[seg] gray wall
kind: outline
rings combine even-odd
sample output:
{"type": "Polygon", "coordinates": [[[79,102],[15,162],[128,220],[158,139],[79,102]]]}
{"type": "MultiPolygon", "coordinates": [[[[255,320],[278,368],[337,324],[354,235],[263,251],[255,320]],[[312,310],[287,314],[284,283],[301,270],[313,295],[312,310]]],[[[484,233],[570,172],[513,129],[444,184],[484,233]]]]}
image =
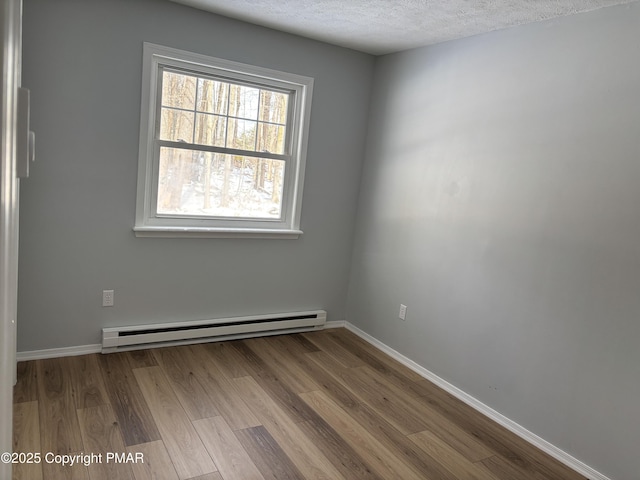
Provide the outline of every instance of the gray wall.
{"type": "Polygon", "coordinates": [[[357,194],[364,152],[366,121],[374,60],[371,56],[232,20],[168,2],[149,0],[24,0],[24,85],[32,90],[32,127],[37,133],[37,163],[22,190],[19,299],[19,351],[100,343],[101,327],[323,308],[332,320],[344,320],[357,194]],[[315,81],[301,225],[304,235],[298,240],[136,238],[132,230],[135,207],[143,41],[313,77],[315,81]],[[101,290],[115,288],[115,308],[101,308],[101,290]]]}
{"type": "Polygon", "coordinates": [[[640,378],[640,171],[640,34],[640,4],[636,3],[383,57],[377,60],[365,166],[361,187],[347,320],[518,423],[596,469],[618,480],[640,479],[638,463],[640,378]],[[406,322],[398,319],[399,303],[408,305],[406,322]]]}
{"type": "Polygon", "coordinates": [[[108,326],[317,308],[327,308],[331,320],[346,319],[520,424],[614,479],[640,478],[636,460],[640,431],[637,415],[640,320],[640,187],[640,130],[639,4],[614,8],[384,57],[375,61],[369,56],[215,16],[163,1],[124,1],[24,0],[24,84],[32,89],[32,125],[37,134],[37,166],[22,187],[19,323],[19,351],[99,343],[100,328],[108,326]],[[314,77],[315,85],[302,222],[305,234],[298,240],[148,239],[133,236],[139,117],[142,41],[151,42],[314,77]],[[100,308],[102,288],[115,288],[115,308],[100,308]],[[396,319],[400,302],[409,306],[406,322],[396,319]],[[369,129],[365,170],[361,172],[366,125],[369,129]],[[371,78],[375,78],[371,117],[367,119],[371,78]],[[363,173],[355,242],[356,196],[363,173]],[[348,305],[347,286],[352,242],[354,246],[348,305]]]}

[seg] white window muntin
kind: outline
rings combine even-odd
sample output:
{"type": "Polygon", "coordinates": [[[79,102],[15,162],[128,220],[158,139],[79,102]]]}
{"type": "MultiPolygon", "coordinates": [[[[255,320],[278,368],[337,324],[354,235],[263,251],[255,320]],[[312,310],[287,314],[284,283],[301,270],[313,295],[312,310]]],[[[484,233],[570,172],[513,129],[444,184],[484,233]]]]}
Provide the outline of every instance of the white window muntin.
{"type": "Polygon", "coordinates": [[[217,236],[216,232],[242,235],[243,230],[250,235],[261,236],[262,230],[270,230],[278,234],[298,236],[299,227],[309,119],[313,79],[301,76],[201,55],[152,44],[144,43],[143,85],[141,115],[141,135],[139,156],[138,193],[135,230],[138,236],[176,236],[171,230],[187,234],[191,228],[199,236],[217,236]],[[159,139],[160,118],[162,93],[162,73],[165,68],[169,71],[289,94],[284,154],[279,154],[164,140],[159,139]],[[285,161],[285,175],[282,188],[282,206],[280,219],[257,219],[253,218],[158,214],[157,209],[159,154],[160,147],[167,147],[279,160],[285,161]],[[212,235],[207,235],[207,230],[211,231],[212,235]]]}
{"type": "MultiPolygon", "coordinates": [[[[184,142],[174,142],[160,139],[161,116],[156,114],[156,121],[154,138],[163,146],[178,148],[192,147],[196,150],[208,151],[220,153],[228,153],[234,155],[245,155],[258,158],[265,158],[289,161],[293,147],[292,142],[292,120],[295,116],[296,100],[299,94],[299,88],[287,89],[261,83],[245,81],[219,75],[206,75],[197,71],[159,66],[158,78],[163,78],[162,72],[166,71],[194,76],[199,79],[207,79],[217,81],[223,81],[230,84],[252,87],[273,92],[287,94],[289,99],[285,133],[286,135],[284,142],[285,149],[283,154],[253,150],[247,150],[213,146],[184,142]]],[[[162,84],[157,89],[156,112],[161,111],[162,107],[162,84]]],[[[193,112],[211,115],[220,115],[208,112],[199,112],[196,108],[193,112]]],[[[259,123],[277,125],[281,124],[259,120],[259,123]]],[[[243,117],[232,116],[227,113],[226,118],[243,119],[243,117]]],[[[190,110],[171,107],[172,109],[192,112],[190,110]]]]}
{"type": "MultiPolygon", "coordinates": [[[[215,220],[218,224],[228,221],[230,225],[244,222],[265,223],[263,222],[278,223],[286,222],[287,209],[283,207],[287,206],[291,180],[295,180],[293,175],[285,175],[282,196],[282,207],[280,217],[276,219],[264,218],[257,220],[253,217],[217,217],[209,215],[199,215],[184,213],[179,215],[158,213],[157,208],[157,199],[158,193],[157,182],[159,165],[156,160],[160,157],[160,148],[167,147],[185,150],[195,150],[208,152],[278,160],[284,161],[286,170],[293,168],[291,155],[293,132],[292,119],[295,111],[298,89],[287,90],[262,83],[242,81],[227,77],[210,75],[204,75],[196,71],[173,67],[168,69],[164,65],[159,64],[156,78],[160,80],[157,85],[155,115],[154,142],[154,180],[152,198],[153,215],[159,219],[168,218],[167,224],[175,223],[175,219],[185,219],[183,223],[191,222],[196,219],[201,219],[205,225],[209,220],[215,220]],[[251,150],[238,149],[227,147],[204,145],[199,143],[181,142],[160,139],[161,115],[157,115],[162,110],[162,83],[163,73],[167,70],[175,73],[189,75],[199,78],[225,81],[231,84],[247,86],[264,89],[289,95],[287,119],[285,133],[285,154],[280,154],[251,150]]],[[[232,116],[227,114],[227,118],[237,118],[232,116]]]]}

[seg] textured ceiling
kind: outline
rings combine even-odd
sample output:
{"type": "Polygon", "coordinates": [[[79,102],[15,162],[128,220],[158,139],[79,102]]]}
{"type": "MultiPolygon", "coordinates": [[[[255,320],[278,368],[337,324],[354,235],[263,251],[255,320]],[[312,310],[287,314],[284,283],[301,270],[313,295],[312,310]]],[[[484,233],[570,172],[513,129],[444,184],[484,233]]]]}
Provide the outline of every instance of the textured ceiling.
{"type": "Polygon", "coordinates": [[[172,0],[177,2],[230,17],[369,53],[378,55],[470,36],[495,30],[593,10],[604,7],[635,2],[639,0],[172,0]]]}

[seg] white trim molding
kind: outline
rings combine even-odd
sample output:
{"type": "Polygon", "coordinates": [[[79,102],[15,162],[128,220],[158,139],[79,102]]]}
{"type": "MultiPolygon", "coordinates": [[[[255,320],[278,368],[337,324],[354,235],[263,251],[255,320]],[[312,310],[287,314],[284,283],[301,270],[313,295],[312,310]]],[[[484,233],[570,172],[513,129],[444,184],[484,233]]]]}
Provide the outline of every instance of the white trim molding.
{"type": "Polygon", "coordinates": [[[336,320],[332,321],[327,321],[324,326],[324,329],[342,328],[346,327],[346,321],[342,320],[336,320]]]}
{"type": "Polygon", "coordinates": [[[102,349],[102,344],[92,344],[90,345],[74,346],[31,351],[17,352],[17,362],[24,361],[55,358],[71,356],[76,356],[96,353],[100,353],[102,349]]]}
{"type": "Polygon", "coordinates": [[[612,480],[574,457],[528,430],[517,423],[491,408],[452,384],[368,334],[346,321],[343,326],[388,355],[476,410],[526,441],[590,480],[612,480]]]}

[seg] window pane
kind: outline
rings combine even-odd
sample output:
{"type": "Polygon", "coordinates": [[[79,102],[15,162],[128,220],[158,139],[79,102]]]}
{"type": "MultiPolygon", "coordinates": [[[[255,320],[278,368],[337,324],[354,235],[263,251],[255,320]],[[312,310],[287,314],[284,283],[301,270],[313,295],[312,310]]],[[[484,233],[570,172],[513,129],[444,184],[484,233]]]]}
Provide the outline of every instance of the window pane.
{"type": "Polygon", "coordinates": [[[232,84],[230,86],[229,99],[229,115],[245,119],[257,120],[258,113],[259,93],[259,89],[232,84]]]}
{"type": "Polygon", "coordinates": [[[256,151],[283,154],[284,152],[284,148],[285,128],[286,127],[272,124],[260,123],[258,125],[258,138],[256,151]]]}
{"type": "Polygon", "coordinates": [[[193,142],[193,131],[194,113],[181,110],[177,110],[168,108],[162,108],[160,132],[160,140],[181,141],[191,143],[193,142]]]}
{"type": "Polygon", "coordinates": [[[202,78],[198,80],[198,97],[197,110],[203,112],[213,113],[225,115],[227,112],[229,85],[228,83],[202,78]]]}
{"type": "Polygon", "coordinates": [[[162,105],[172,107],[190,110],[194,110],[196,94],[196,77],[186,75],[172,72],[164,71],[162,83],[162,105]]]}
{"type": "Polygon", "coordinates": [[[228,122],[227,143],[226,147],[246,150],[255,151],[255,143],[257,122],[253,121],[229,118],[228,122]]]}
{"type": "Polygon", "coordinates": [[[225,81],[166,71],[163,74],[163,91],[160,139],[254,151],[262,151],[280,154],[285,154],[286,123],[289,94],[229,83],[225,81]]]}
{"type": "Polygon", "coordinates": [[[259,120],[264,122],[277,123],[282,125],[286,124],[287,115],[288,99],[290,95],[266,90],[261,90],[260,107],[260,116],[259,120]]]}
{"type": "Polygon", "coordinates": [[[279,219],[281,214],[285,161],[264,159],[162,147],[160,155],[157,212],[161,214],[185,216],[244,218],[279,219]]]}
{"type": "Polygon", "coordinates": [[[196,117],[195,143],[205,145],[225,147],[225,138],[227,117],[222,116],[198,113],[196,117]]]}

